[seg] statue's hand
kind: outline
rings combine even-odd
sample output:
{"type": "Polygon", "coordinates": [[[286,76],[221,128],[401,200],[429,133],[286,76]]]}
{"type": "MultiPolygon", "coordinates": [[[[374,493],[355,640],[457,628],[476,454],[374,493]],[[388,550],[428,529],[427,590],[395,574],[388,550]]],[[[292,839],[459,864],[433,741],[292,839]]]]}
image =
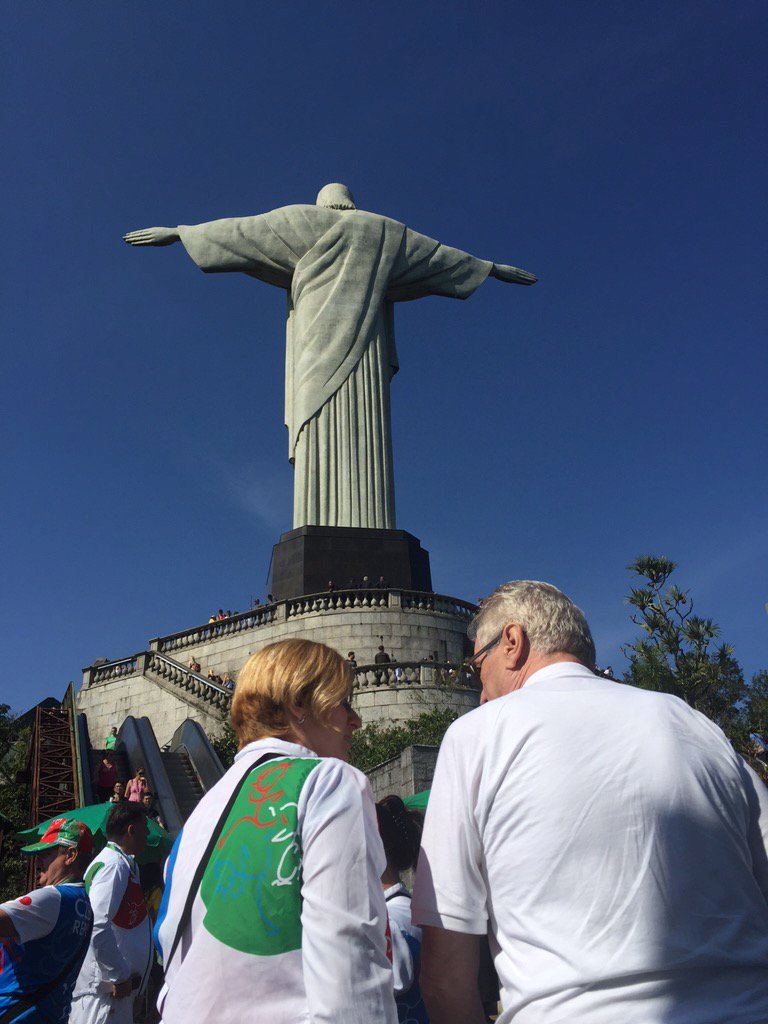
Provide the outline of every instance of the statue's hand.
{"type": "Polygon", "coordinates": [[[531,285],[537,282],[537,277],[523,270],[507,265],[494,264],[493,269],[491,272],[494,277],[504,282],[525,285],[531,285]]]}
{"type": "Polygon", "coordinates": [[[179,234],[177,228],[158,227],[154,227],[130,232],[123,236],[125,242],[133,246],[167,246],[179,240],[179,234]]]}

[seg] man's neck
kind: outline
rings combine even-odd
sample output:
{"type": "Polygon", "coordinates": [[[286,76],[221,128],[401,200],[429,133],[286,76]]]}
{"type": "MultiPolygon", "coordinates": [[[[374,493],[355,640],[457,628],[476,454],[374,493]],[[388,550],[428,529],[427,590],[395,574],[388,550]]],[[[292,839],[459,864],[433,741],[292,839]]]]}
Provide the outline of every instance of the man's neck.
{"type": "Polygon", "coordinates": [[[389,888],[397,884],[401,881],[400,873],[388,866],[387,868],[381,877],[382,884],[385,889],[389,888]]]}
{"type": "Polygon", "coordinates": [[[132,857],[136,855],[130,850],[130,843],[120,842],[114,840],[110,840],[109,845],[125,855],[132,857]]]}
{"type": "Polygon", "coordinates": [[[553,654],[541,654],[532,650],[516,681],[517,685],[513,689],[520,689],[535,673],[548,666],[563,663],[583,664],[576,656],[563,652],[557,652],[553,654]]]}

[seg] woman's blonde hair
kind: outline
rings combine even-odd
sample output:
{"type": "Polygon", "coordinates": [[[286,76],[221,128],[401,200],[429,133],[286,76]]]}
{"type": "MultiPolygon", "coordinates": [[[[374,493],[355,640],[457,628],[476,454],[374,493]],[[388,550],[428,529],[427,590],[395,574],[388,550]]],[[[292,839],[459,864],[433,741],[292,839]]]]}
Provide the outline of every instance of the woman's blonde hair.
{"type": "Polygon", "coordinates": [[[333,709],[350,697],[354,680],[353,669],[338,653],[324,644],[302,639],[292,639],[271,644],[251,656],[239,672],[231,709],[231,722],[241,747],[250,742],[266,737],[288,738],[292,733],[285,708],[287,704],[300,705],[309,716],[322,721],[327,718],[333,709]]]}

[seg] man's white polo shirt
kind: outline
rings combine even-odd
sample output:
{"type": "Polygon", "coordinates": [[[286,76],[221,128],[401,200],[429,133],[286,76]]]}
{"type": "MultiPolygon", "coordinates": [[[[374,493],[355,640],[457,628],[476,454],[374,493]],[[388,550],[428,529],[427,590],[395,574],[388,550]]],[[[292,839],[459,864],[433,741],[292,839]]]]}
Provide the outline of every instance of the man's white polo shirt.
{"type": "Polygon", "coordinates": [[[598,678],[580,664],[558,663],[534,673],[523,688],[461,717],[446,733],[440,752],[427,814],[413,902],[413,923],[478,934],[488,931],[503,992],[500,1024],[583,1022],[590,1024],[754,1024],[768,1020],[768,792],[713,723],[678,699],[598,678]]]}

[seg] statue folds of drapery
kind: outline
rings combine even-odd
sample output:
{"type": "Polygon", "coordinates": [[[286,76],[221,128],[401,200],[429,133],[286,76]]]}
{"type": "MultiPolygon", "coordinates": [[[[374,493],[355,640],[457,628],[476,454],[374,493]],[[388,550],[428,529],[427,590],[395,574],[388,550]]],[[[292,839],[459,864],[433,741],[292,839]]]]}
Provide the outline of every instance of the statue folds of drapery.
{"type": "MultiPolygon", "coordinates": [[[[285,400],[285,418],[289,436],[289,456],[295,467],[294,528],[307,525],[395,528],[389,384],[398,367],[393,328],[393,303],[434,295],[466,299],[497,269],[493,264],[444,245],[389,218],[356,209],[346,186],[328,185],[318,195],[318,205],[290,205],[260,215],[218,220],[192,226],[134,232],[125,237],[132,244],[168,244],[179,237],[193,260],[205,273],[242,272],[288,292],[285,400]]],[[[531,283],[536,279],[512,268],[504,268],[522,277],[517,283],[531,283]]]]}

